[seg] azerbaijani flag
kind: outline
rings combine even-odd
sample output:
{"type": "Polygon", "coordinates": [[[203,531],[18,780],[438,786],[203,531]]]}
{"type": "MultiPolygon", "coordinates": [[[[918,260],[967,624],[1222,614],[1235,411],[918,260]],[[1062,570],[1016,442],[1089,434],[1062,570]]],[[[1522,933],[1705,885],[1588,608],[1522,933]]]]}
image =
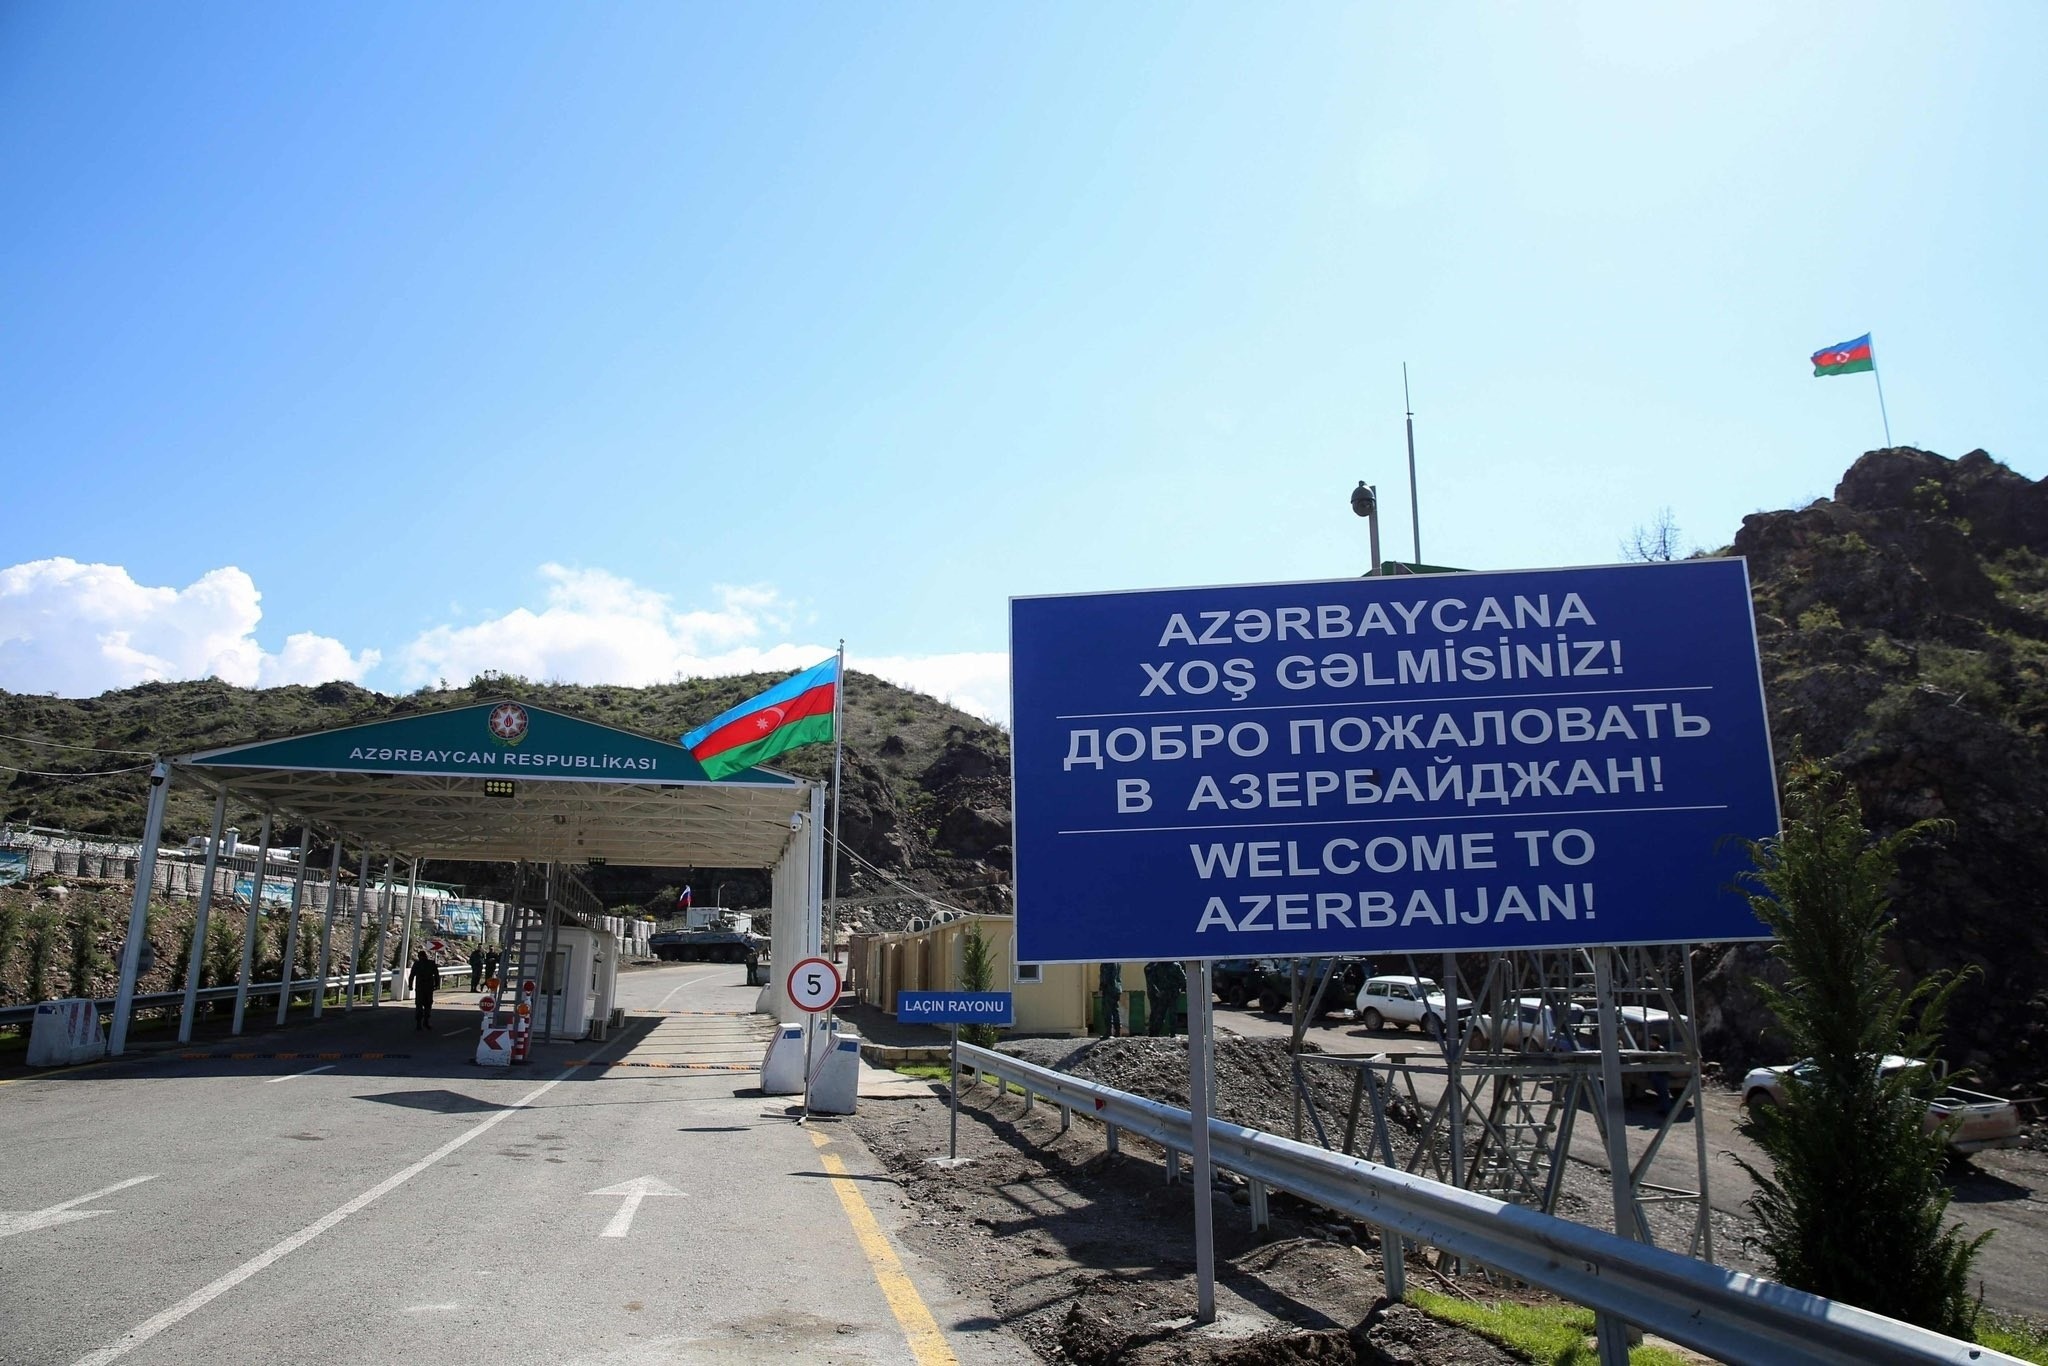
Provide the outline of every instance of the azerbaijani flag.
{"type": "Polygon", "coordinates": [[[1815,376],[1838,375],[1874,371],[1874,360],[1870,333],[1859,337],[1814,353],[1812,359],[1815,376]]]}
{"type": "Polygon", "coordinates": [[[796,675],[682,736],[681,742],[713,780],[719,779],[799,746],[833,739],[839,660],[837,656],[796,675]]]}

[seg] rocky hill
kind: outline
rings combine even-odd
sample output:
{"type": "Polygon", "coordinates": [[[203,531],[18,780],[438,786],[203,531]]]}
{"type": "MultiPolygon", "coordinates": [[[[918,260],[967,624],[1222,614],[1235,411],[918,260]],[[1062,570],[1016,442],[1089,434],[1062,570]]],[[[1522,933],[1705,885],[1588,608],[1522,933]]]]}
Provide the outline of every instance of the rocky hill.
{"type": "MultiPolygon", "coordinates": [[[[172,754],[510,697],[669,739],[781,680],[779,675],[746,675],[636,688],[536,684],[516,677],[485,675],[464,686],[388,697],[345,683],[246,691],[214,680],[150,684],[82,700],[0,693],[1,763],[14,768],[0,792],[0,818],[133,840],[141,832],[147,784],[139,771],[91,777],[60,776],[127,768],[151,753],[172,754]],[[89,747],[78,751],[27,744],[28,740],[89,747]]],[[[1004,731],[925,695],[849,671],[845,697],[846,743],[842,839],[857,858],[842,862],[839,881],[848,919],[893,927],[931,907],[897,883],[976,909],[1008,909],[1008,737],[1004,731]]],[[[584,872],[607,903],[643,902],[657,887],[690,880],[704,905],[723,882],[726,905],[765,906],[767,878],[756,870],[642,869],[612,865],[584,872]]],[[[211,814],[210,799],[190,787],[174,789],[166,820],[167,841],[204,833],[211,814]]],[[[464,884],[480,896],[503,891],[504,870],[485,865],[427,865],[426,877],[464,884]]],[[[831,747],[814,746],[779,757],[773,766],[810,778],[829,773],[831,747]]],[[[240,811],[230,819],[252,833],[259,815],[240,811]]]]}
{"type": "MultiPolygon", "coordinates": [[[[2048,1077],[2048,662],[2048,481],[2031,481],[1977,450],[1957,460],[1904,448],[1870,452],[1849,469],[1830,500],[1747,517],[1730,550],[1749,558],[1774,741],[1781,759],[1796,745],[1843,768],[1857,786],[1871,827],[1886,833],[1927,817],[1953,822],[1953,834],[1907,852],[1896,899],[1899,964],[1915,977],[1942,967],[1974,970],[1952,1014],[1948,1054],[1993,1084],[2038,1092],[2048,1077]]],[[[1749,981],[1763,961],[1761,948],[1721,949],[1702,983],[1704,1043],[1731,1068],[1776,1059],[1749,981]]]]}

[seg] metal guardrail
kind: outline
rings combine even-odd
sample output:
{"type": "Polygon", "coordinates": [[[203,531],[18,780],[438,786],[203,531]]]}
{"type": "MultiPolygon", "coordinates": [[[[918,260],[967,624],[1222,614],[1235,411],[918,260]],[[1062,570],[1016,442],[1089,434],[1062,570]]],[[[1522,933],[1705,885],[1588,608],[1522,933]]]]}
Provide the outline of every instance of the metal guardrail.
{"type": "MultiPolygon", "coordinates": [[[[1265,1222],[1265,1189],[1277,1189],[1381,1229],[1388,1295],[1401,1295],[1403,1243],[1434,1246],[1736,1366],[1805,1362],[1860,1366],[1895,1363],[2018,1363],[2015,1358],[1772,1282],[1387,1167],[1212,1118],[1209,1122],[1212,1161],[1252,1182],[1252,1218],[1265,1222]]],[[[1111,1146],[1119,1129],[1141,1135],[1168,1151],[1170,1174],[1193,1143],[1190,1113],[965,1043],[958,1048],[961,1069],[994,1078],[1059,1105],[1066,1121],[1078,1109],[1110,1127],[1111,1146]]]]}
{"type": "MultiPolygon", "coordinates": [[[[346,976],[330,977],[323,983],[311,978],[294,978],[288,986],[293,994],[310,993],[317,988],[325,992],[346,992],[352,984],[358,988],[374,985],[378,978],[376,973],[358,973],[352,978],[346,976]]],[[[132,999],[135,1011],[183,1006],[184,991],[138,994],[132,999]]],[[[0,1008],[0,1026],[31,1024],[39,1002],[0,1008]]],[[[247,994],[250,1002],[265,997],[274,1003],[284,984],[276,980],[248,985],[247,994]]],[[[196,1000],[203,1002],[234,999],[239,987],[232,984],[202,988],[196,994],[196,1000]]],[[[111,1012],[116,1002],[110,997],[93,999],[92,1004],[103,1012],[111,1012]]],[[[389,969],[382,976],[387,983],[393,980],[389,969]]]]}

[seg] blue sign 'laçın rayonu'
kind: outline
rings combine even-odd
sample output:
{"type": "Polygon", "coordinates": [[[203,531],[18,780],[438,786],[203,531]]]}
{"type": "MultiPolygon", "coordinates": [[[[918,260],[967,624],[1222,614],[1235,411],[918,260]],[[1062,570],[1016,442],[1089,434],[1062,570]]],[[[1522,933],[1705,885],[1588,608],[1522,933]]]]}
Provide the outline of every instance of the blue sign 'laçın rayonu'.
{"type": "Polygon", "coordinates": [[[898,1022],[942,1025],[973,1024],[1008,1026],[1014,1024],[1012,993],[951,991],[929,992],[899,991],[897,1006],[898,1022]]]}
{"type": "Polygon", "coordinates": [[[1017,940],[1019,961],[1129,961],[1688,942],[1768,937],[1733,884],[1747,860],[1744,842],[1778,830],[1775,783],[1745,562],[1731,557],[1673,563],[1013,599],[1011,619],[1017,940]]]}

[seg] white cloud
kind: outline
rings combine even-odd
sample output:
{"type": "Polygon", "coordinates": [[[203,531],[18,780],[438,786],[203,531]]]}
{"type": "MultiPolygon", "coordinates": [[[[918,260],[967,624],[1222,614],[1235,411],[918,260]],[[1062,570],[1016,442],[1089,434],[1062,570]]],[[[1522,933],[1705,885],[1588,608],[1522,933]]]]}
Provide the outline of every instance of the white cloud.
{"type": "MultiPolygon", "coordinates": [[[[86,696],[147,681],[217,677],[241,687],[262,687],[343,679],[360,682],[383,658],[374,648],[353,653],[337,639],[307,632],[290,635],[276,652],[266,652],[256,639],[262,597],[249,575],[235,567],[216,568],[185,589],[139,585],[124,568],[59,558],[0,569],[0,689],[86,696]]],[[[833,645],[794,638],[797,610],[774,587],[717,586],[710,605],[678,609],[669,596],[607,571],[542,565],[545,594],[537,609],[523,606],[471,624],[437,626],[419,635],[393,660],[403,686],[466,681],[484,672],[502,672],[551,681],[639,686],[685,677],[796,671],[829,656],[833,645]]],[[[1008,656],[1000,651],[850,657],[850,667],[935,696],[991,721],[1008,721],[1008,656]]]]}
{"type": "Polygon", "coordinates": [[[1009,724],[1010,696],[1010,659],[1006,652],[965,652],[924,656],[871,657],[850,655],[847,667],[875,675],[893,683],[935,696],[965,711],[1005,726],[1009,724]]]}
{"type": "Polygon", "coordinates": [[[266,653],[253,635],[261,618],[260,593],[247,573],[233,566],[212,570],[184,589],[140,585],[121,567],[56,558],[19,564],[0,571],[0,688],[18,692],[54,692],[67,696],[87,696],[144,682],[213,677],[244,687],[361,679],[381,658],[375,649],[353,654],[337,640],[308,633],[293,634],[279,653],[266,653]]]}
{"type": "MultiPolygon", "coordinates": [[[[540,571],[548,587],[540,610],[519,607],[475,624],[439,626],[420,635],[401,653],[402,682],[409,687],[445,680],[458,684],[491,670],[545,681],[642,686],[678,678],[795,670],[815,664],[835,647],[790,639],[796,609],[771,586],[715,586],[715,606],[679,610],[668,596],[606,571],[546,564],[540,571]]],[[[989,720],[1008,720],[1008,656],[1001,653],[960,653],[924,656],[852,657],[848,666],[939,697],[989,720]]]]}

